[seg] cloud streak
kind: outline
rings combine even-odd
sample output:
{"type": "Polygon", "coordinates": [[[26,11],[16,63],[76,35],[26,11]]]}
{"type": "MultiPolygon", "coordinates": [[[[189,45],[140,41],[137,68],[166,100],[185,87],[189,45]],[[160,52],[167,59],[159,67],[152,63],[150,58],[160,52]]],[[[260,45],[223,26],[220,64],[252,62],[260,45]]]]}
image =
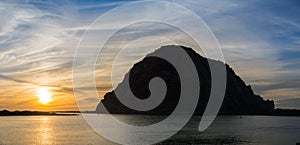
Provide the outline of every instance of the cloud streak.
{"type": "MultiPolygon", "coordinates": [[[[65,96],[72,96],[72,92],[64,88],[72,88],[71,81],[72,56],[75,46],[76,37],[72,33],[64,31],[65,27],[69,27],[73,26],[67,24],[70,23],[70,17],[73,17],[72,9],[64,8],[52,3],[43,3],[36,1],[31,2],[0,2],[0,9],[1,16],[0,29],[0,40],[1,44],[0,51],[0,78],[1,82],[0,87],[4,89],[1,90],[1,96],[12,96],[10,97],[5,97],[0,103],[1,108],[20,109],[26,109],[25,104],[37,100],[36,95],[37,88],[41,86],[60,86],[58,92],[60,91],[65,92],[65,96]],[[42,7],[58,7],[54,9],[41,9],[42,7]]],[[[37,110],[42,109],[34,104],[33,103],[29,109],[33,109],[37,110]]],[[[56,109],[51,107],[48,109],[56,109]]],[[[72,109],[76,108],[74,105],[72,109]]]]}

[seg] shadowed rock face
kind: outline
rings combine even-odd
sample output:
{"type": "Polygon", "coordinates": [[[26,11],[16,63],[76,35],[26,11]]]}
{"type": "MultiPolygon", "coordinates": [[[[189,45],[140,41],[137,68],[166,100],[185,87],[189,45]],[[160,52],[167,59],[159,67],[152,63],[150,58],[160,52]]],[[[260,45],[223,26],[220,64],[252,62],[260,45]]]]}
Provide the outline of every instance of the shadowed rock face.
{"type": "MultiPolygon", "coordinates": [[[[104,113],[103,108],[105,106],[110,113],[117,114],[169,114],[176,108],[180,95],[180,78],[174,67],[168,62],[157,57],[150,57],[148,54],[143,60],[135,64],[125,76],[125,78],[129,78],[129,82],[131,90],[136,97],[142,99],[146,99],[150,94],[148,86],[151,79],[155,77],[159,77],[163,79],[167,86],[167,91],[166,96],[162,103],[159,106],[152,110],[143,112],[132,110],[121,103],[115,96],[114,91],[106,93],[102,102],[104,106],[99,103],[95,111],[99,113],[104,113]]],[[[274,110],[274,101],[266,101],[258,95],[254,94],[250,86],[247,86],[240,77],[236,75],[232,68],[231,68],[226,63],[227,81],[226,92],[222,106],[220,110],[220,114],[268,114],[274,110]]],[[[200,87],[200,94],[198,103],[195,114],[200,115],[203,113],[209,99],[211,84],[211,78],[210,69],[208,64],[208,60],[212,63],[222,64],[222,62],[209,59],[203,57],[190,48],[182,47],[189,55],[193,61],[198,72],[200,87]]],[[[153,54],[157,53],[162,50],[173,46],[164,46],[152,53],[153,54]]],[[[123,81],[121,82],[116,89],[121,89],[123,81]]]]}

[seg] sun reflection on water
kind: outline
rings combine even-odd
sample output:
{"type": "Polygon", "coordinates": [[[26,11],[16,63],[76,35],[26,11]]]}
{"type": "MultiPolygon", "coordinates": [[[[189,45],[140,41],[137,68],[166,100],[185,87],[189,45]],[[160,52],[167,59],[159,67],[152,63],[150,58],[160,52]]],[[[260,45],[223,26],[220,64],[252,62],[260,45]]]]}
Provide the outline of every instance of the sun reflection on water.
{"type": "Polygon", "coordinates": [[[38,130],[39,134],[39,135],[38,139],[40,144],[53,144],[54,142],[53,143],[53,138],[52,133],[53,133],[51,125],[51,120],[46,116],[40,118],[40,125],[38,130]]]}

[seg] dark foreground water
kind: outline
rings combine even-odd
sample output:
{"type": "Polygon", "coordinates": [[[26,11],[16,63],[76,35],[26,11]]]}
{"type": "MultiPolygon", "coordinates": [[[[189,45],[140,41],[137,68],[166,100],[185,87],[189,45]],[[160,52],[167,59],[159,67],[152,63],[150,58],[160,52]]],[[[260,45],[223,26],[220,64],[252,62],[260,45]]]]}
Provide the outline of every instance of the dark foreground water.
{"type": "MultiPolygon", "coordinates": [[[[260,116],[222,116],[217,118],[209,128],[203,132],[196,131],[201,117],[193,117],[189,124],[184,129],[168,140],[161,143],[162,144],[253,144],[276,145],[294,145],[298,142],[300,142],[300,117],[260,116]]],[[[106,144],[114,144],[96,133],[85,123],[81,116],[14,116],[10,117],[0,117],[0,144],[106,144]]],[[[140,125],[159,120],[160,116],[146,116],[124,115],[119,115],[118,118],[140,125]]]]}

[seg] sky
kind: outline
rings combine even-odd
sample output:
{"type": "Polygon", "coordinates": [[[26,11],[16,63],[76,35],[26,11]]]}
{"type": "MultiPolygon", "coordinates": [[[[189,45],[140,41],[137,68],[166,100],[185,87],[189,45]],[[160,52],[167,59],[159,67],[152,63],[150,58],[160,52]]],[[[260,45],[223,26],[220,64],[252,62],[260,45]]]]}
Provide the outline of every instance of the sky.
{"type": "MultiPolygon", "coordinates": [[[[19,110],[78,110],[73,92],[72,75],[72,67],[75,51],[84,33],[95,19],[112,9],[132,1],[95,1],[91,0],[85,1],[74,0],[70,1],[27,1],[0,1],[0,109],[19,110]],[[38,93],[39,88],[47,88],[52,95],[52,102],[45,104],[40,103],[38,93]]],[[[262,1],[258,0],[248,1],[229,0],[225,1],[188,0],[183,2],[179,0],[169,0],[190,10],[201,17],[215,35],[222,49],[225,60],[246,83],[252,86],[254,92],[266,99],[274,100],[277,108],[293,108],[300,109],[300,16],[300,2],[296,0],[287,1],[271,0],[262,1]]],[[[118,73],[120,79],[132,64],[160,45],[166,43],[154,38],[146,41],[152,42],[150,46],[135,41],[134,46],[146,47],[138,50],[136,54],[129,53],[130,50],[121,57],[118,65],[123,67],[118,73]]],[[[100,63],[96,69],[97,87],[101,99],[104,94],[112,89],[112,85],[110,81],[110,70],[100,63]]],[[[94,30],[89,30],[95,33],[115,27],[113,23],[103,23],[94,30]]],[[[193,29],[198,30],[194,25],[183,21],[185,15],[174,15],[176,23],[185,23],[193,29]]],[[[174,31],[161,31],[161,36],[169,36],[183,38],[174,31]]],[[[105,50],[102,57],[108,56],[120,48],[116,47],[105,50]]],[[[99,98],[86,97],[86,102],[97,104],[99,98]]],[[[117,19],[117,23],[121,23],[127,18],[121,16],[112,19],[117,19]]],[[[82,84],[82,89],[90,89],[86,84],[82,84]]],[[[144,8],[139,9],[146,9],[144,13],[155,13],[144,8]]],[[[128,10],[127,14],[134,13],[136,10],[128,10]]]]}

